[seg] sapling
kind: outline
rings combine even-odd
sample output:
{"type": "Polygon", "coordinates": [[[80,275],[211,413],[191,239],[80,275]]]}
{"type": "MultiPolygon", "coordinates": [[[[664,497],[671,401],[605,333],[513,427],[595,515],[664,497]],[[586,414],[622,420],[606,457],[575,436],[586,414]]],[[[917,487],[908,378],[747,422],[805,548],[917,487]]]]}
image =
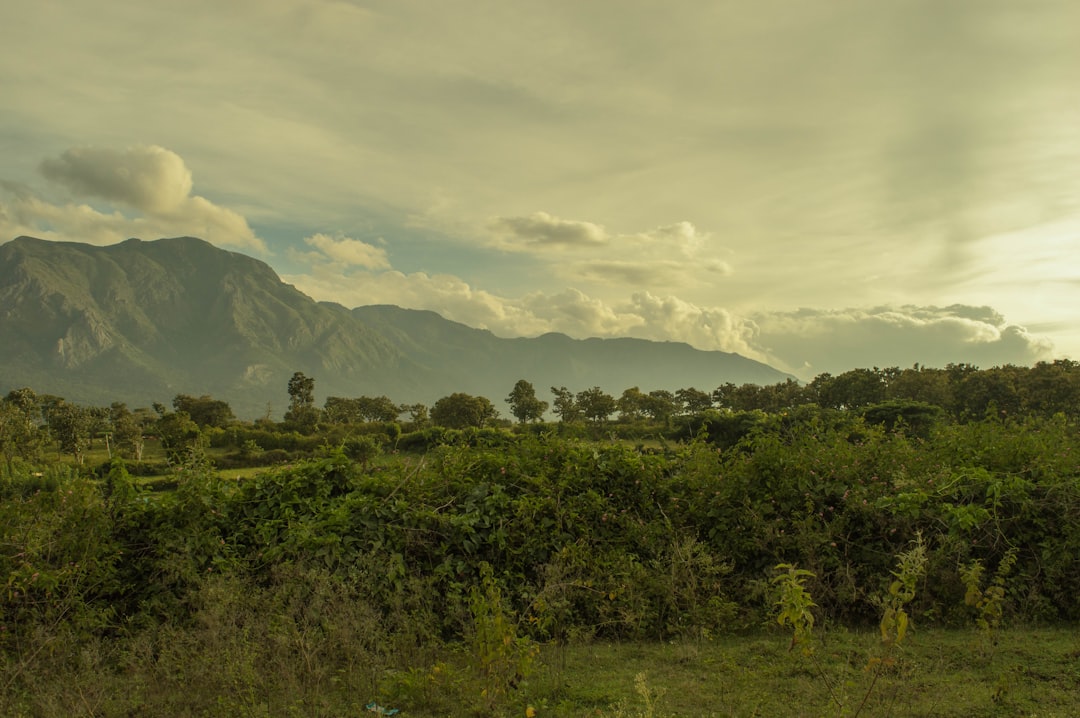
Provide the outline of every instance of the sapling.
{"type": "MultiPolygon", "coordinates": [[[[894,665],[893,650],[902,643],[908,631],[910,620],[906,607],[914,598],[918,581],[924,573],[927,561],[926,546],[920,533],[912,547],[898,556],[897,567],[892,573],[893,579],[885,596],[881,599],[882,617],[879,625],[883,650],[880,655],[870,656],[865,669],[872,674],[869,685],[850,715],[858,716],[866,706],[883,672],[894,665]]],[[[806,580],[815,577],[815,573],[787,564],[780,564],[775,568],[782,572],[771,581],[777,589],[776,607],[778,624],[791,627],[793,634],[791,648],[802,646],[803,655],[812,660],[820,678],[826,687],[839,715],[848,715],[848,703],[837,689],[839,682],[830,679],[817,657],[813,646],[814,610],[816,605],[805,585],[806,580]]]]}
{"type": "Polygon", "coordinates": [[[975,623],[984,637],[991,657],[997,644],[997,635],[1003,619],[1007,580],[1017,559],[1017,548],[1010,548],[1002,558],[988,586],[982,587],[985,568],[980,560],[976,559],[960,570],[962,580],[966,588],[965,604],[975,609],[975,623]]]}

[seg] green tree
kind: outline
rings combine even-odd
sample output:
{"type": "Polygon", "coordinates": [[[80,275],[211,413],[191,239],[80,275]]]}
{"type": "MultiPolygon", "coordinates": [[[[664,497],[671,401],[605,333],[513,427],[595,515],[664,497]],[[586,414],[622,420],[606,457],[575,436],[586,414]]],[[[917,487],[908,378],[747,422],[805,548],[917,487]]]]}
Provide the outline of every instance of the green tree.
{"type": "Polygon", "coordinates": [[[333,424],[352,424],[361,422],[358,403],[356,399],[346,398],[333,396],[329,396],[324,403],[323,410],[326,421],[333,424]]]}
{"type": "Polygon", "coordinates": [[[3,457],[10,473],[14,469],[14,458],[31,459],[37,456],[40,451],[43,439],[41,431],[38,426],[38,418],[40,414],[40,407],[37,395],[29,387],[10,391],[0,402],[0,453],[3,457]]]}
{"type": "Polygon", "coordinates": [[[487,398],[461,393],[455,393],[438,400],[431,409],[431,419],[434,424],[451,428],[482,427],[489,421],[497,418],[498,412],[487,398]]]}
{"type": "Polygon", "coordinates": [[[186,412],[179,411],[166,414],[158,419],[155,427],[163,449],[170,461],[177,461],[181,459],[185,451],[193,446],[200,436],[200,431],[198,426],[186,412]]]}
{"type": "Polygon", "coordinates": [[[834,377],[826,373],[814,378],[810,386],[817,403],[821,406],[829,408],[846,409],[856,408],[883,402],[886,392],[886,378],[877,367],[873,369],[860,368],[849,371],[834,377]]]}
{"type": "Polygon", "coordinates": [[[533,385],[525,379],[521,379],[515,385],[506,400],[510,405],[512,414],[522,423],[540,420],[549,406],[548,402],[537,399],[533,385]]]}
{"type": "Polygon", "coordinates": [[[922,367],[916,364],[911,368],[902,370],[888,385],[886,394],[889,399],[922,402],[948,409],[953,405],[952,390],[949,374],[945,370],[922,367]]]}
{"type": "Polygon", "coordinates": [[[671,417],[677,410],[677,402],[674,394],[667,390],[656,390],[650,391],[645,400],[643,407],[645,412],[653,421],[667,424],[671,417]]]}
{"type": "Polygon", "coordinates": [[[421,403],[402,405],[402,411],[408,414],[411,425],[413,430],[421,429],[427,426],[430,420],[429,411],[427,406],[421,403]]]}
{"type": "Polygon", "coordinates": [[[324,405],[324,415],[329,422],[339,424],[349,424],[365,422],[394,422],[405,409],[384,396],[374,397],[362,396],[357,398],[328,397],[324,405]]]}
{"type": "Polygon", "coordinates": [[[114,440],[122,455],[141,462],[145,445],[143,429],[143,425],[137,416],[127,409],[126,403],[116,402],[110,406],[110,419],[114,440]]]}
{"type": "Polygon", "coordinates": [[[62,400],[49,408],[46,420],[50,431],[57,444],[59,453],[67,453],[72,455],[78,465],[84,462],[84,455],[89,445],[92,422],[92,414],[87,408],[68,403],[62,400]]]}
{"type": "Polygon", "coordinates": [[[295,409],[314,405],[314,379],[306,376],[303,372],[295,372],[289,381],[287,387],[290,398],[290,409],[295,409]]]}
{"type": "Polygon", "coordinates": [[[991,415],[1001,418],[1008,416],[1018,416],[1021,412],[1021,392],[1019,387],[1021,368],[1009,365],[966,373],[960,381],[955,392],[957,414],[958,418],[978,420],[991,415]]]}
{"type": "Polygon", "coordinates": [[[401,406],[395,403],[386,395],[375,397],[362,396],[357,399],[359,414],[362,420],[370,422],[391,422],[396,421],[403,410],[401,406]]]}
{"type": "Polygon", "coordinates": [[[1019,385],[1023,408],[1025,412],[1047,417],[1059,412],[1074,418],[1080,411],[1080,363],[1065,358],[1051,362],[1039,362],[1020,376],[1019,385]]]}
{"type": "Polygon", "coordinates": [[[314,405],[314,379],[298,371],[293,374],[288,383],[287,388],[290,399],[289,408],[285,413],[284,418],[286,422],[305,432],[311,432],[316,430],[320,416],[318,408],[314,405]]]}
{"type": "Polygon", "coordinates": [[[614,397],[604,392],[598,387],[592,387],[576,394],[576,403],[585,419],[597,424],[604,423],[617,408],[617,403],[614,397]]]}
{"type": "Polygon", "coordinates": [[[645,412],[646,404],[648,397],[641,391],[639,387],[635,386],[624,390],[620,397],[616,401],[616,408],[620,415],[620,418],[625,421],[635,421],[640,420],[645,412]]]}
{"type": "Polygon", "coordinates": [[[182,394],[178,394],[173,400],[173,406],[176,411],[185,411],[195,423],[202,428],[211,427],[225,428],[236,420],[229,403],[222,400],[217,400],[208,395],[197,397],[182,394]]]}
{"type": "Polygon", "coordinates": [[[571,423],[580,420],[582,416],[580,408],[573,394],[565,387],[551,387],[551,391],[554,395],[553,408],[554,413],[559,416],[562,423],[571,423]]]}
{"type": "Polygon", "coordinates": [[[675,398],[678,403],[681,413],[691,415],[701,413],[713,407],[712,398],[709,393],[691,387],[677,390],[675,393],[675,398]]]}

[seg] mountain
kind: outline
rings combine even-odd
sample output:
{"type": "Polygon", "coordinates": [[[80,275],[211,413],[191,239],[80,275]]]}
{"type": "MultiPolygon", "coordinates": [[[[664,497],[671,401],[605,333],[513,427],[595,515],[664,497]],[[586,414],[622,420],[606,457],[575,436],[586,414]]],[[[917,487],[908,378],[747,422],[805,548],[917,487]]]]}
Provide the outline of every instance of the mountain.
{"type": "Polygon", "coordinates": [[[573,339],[557,333],[533,338],[504,338],[445,319],[435,313],[382,305],[347,308],[334,303],[317,302],[284,282],[265,263],[188,236],[146,242],[135,238],[106,247],[21,237],[0,246],[0,391],[24,386],[91,405],[123,400],[133,407],[168,402],[177,394],[210,395],[228,401],[239,416],[280,415],[287,402],[286,383],[299,370],[316,380],[316,398],[386,395],[398,402],[430,403],[455,391],[486,396],[500,409],[517,379],[528,379],[546,400],[551,386],[565,386],[574,392],[597,385],[616,396],[636,385],[644,391],[693,387],[708,391],[725,382],[771,384],[791,377],[766,365],[735,354],[697,350],[685,344],[634,339],[573,339]]]}

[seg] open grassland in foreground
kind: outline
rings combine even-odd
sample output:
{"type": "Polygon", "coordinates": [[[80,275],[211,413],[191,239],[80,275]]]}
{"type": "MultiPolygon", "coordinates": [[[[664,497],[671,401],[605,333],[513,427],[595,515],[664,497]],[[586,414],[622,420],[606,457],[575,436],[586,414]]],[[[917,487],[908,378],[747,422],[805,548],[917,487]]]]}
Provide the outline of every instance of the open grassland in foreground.
{"type": "MultiPolygon", "coordinates": [[[[829,633],[819,650],[820,668],[777,634],[732,636],[705,643],[595,644],[553,651],[535,681],[540,703],[551,716],[783,716],[812,718],[855,714],[873,679],[867,666],[879,642],[876,632],[856,633],[841,630],[829,633]]],[[[1080,710],[1080,629],[1072,627],[1005,631],[992,656],[977,633],[961,630],[930,630],[909,636],[909,642],[870,692],[860,715],[893,717],[1076,716],[1080,710]]]]}
{"type": "Polygon", "coordinates": [[[926,630],[915,634],[866,696],[872,677],[866,666],[879,641],[876,632],[830,631],[820,647],[820,666],[789,646],[786,636],[772,631],[701,641],[591,643],[543,647],[531,677],[485,710],[477,681],[466,677],[471,656],[447,646],[429,654],[430,665],[392,671],[374,692],[367,692],[361,665],[351,674],[309,662],[314,656],[280,646],[276,655],[255,660],[265,646],[229,644],[224,651],[199,651],[190,643],[143,662],[135,651],[123,671],[100,673],[92,665],[101,657],[88,652],[79,659],[83,668],[63,674],[44,674],[29,678],[34,697],[6,702],[7,716],[311,716],[338,717],[374,715],[364,707],[371,702],[400,710],[400,718],[444,718],[448,716],[673,717],[757,716],[774,717],[866,716],[967,718],[998,716],[1074,717],[1080,705],[1080,630],[1072,627],[1003,630],[992,654],[979,633],[968,630],[926,630]]]}

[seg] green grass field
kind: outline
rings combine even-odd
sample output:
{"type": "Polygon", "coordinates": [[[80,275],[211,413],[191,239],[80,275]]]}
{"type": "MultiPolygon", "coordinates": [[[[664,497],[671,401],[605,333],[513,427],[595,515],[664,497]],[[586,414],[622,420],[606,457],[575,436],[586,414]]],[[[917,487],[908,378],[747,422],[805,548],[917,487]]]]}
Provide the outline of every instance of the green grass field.
{"type": "MultiPolygon", "coordinates": [[[[841,630],[829,633],[819,651],[821,670],[797,648],[789,652],[787,636],[777,633],[722,637],[706,642],[591,644],[545,650],[542,666],[529,683],[519,704],[504,715],[523,715],[530,704],[540,716],[776,716],[816,718],[820,716],[853,715],[870,686],[873,673],[865,668],[881,642],[876,632],[857,633],[841,630]],[[825,680],[830,681],[842,708],[831,696],[825,680]]],[[[1080,628],[1063,628],[1013,629],[1003,632],[992,654],[982,635],[971,630],[934,630],[915,632],[873,688],[860,715],[901,717],[930,716],[965,718],[980,716],[1037,716],[1044,718],[1080,715],[1080,628]]],[[[433,717],[447,713],[414,707],[407,715],[433,717]]]]}

